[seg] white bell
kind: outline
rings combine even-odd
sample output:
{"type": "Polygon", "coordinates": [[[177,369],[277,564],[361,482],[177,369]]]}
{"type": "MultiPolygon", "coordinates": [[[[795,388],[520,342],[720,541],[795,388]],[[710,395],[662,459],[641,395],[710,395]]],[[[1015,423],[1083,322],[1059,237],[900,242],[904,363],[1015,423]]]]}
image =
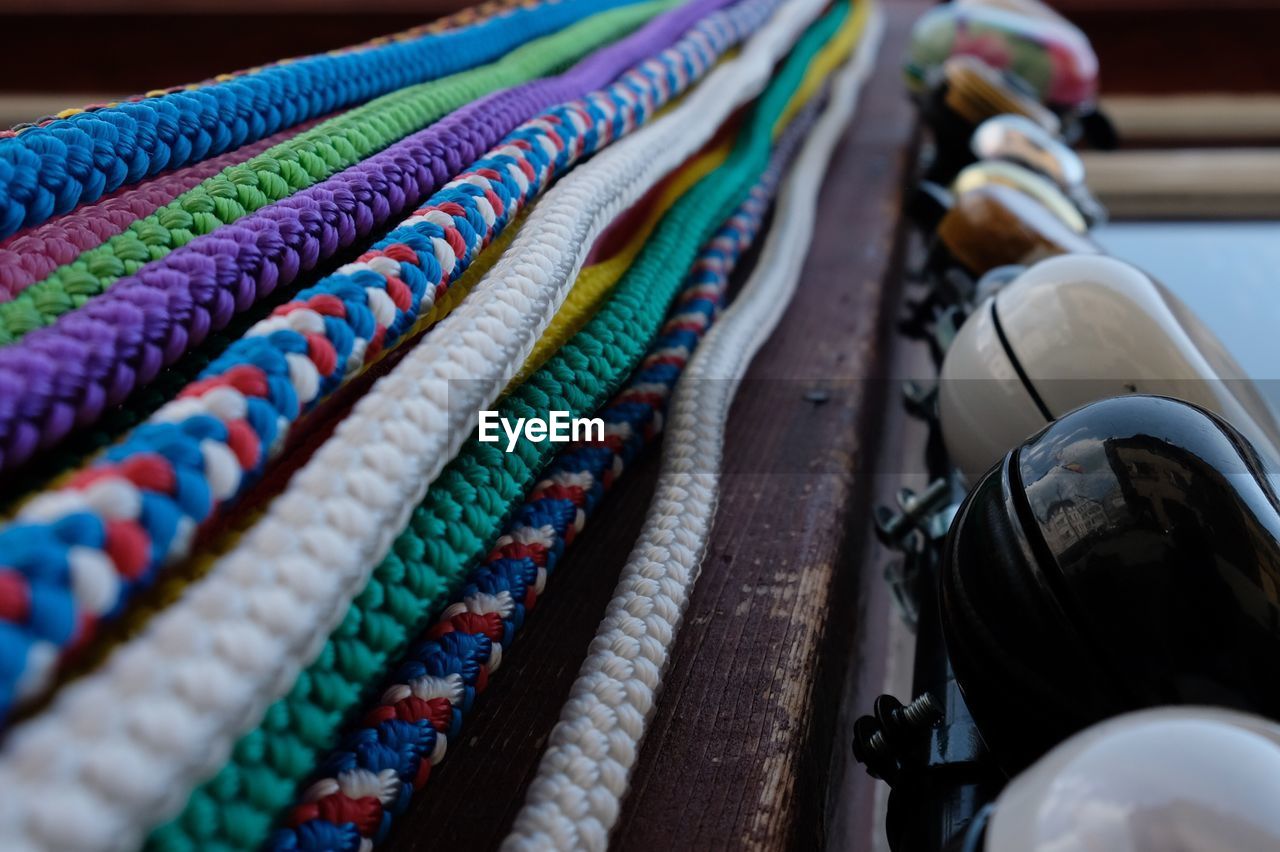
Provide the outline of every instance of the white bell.
{"type": "Polygon", "coordinates": [[[1247,375],[1205,325],[1177,298],[1149,276],[1125,262],[1103,255],[1067,255],[1040,261],[975,309],[957,334],[944,359],[939,390],[939,409],[943,438],[952,461],[971,481],[1001,459],[1006,451],[1066,412],[1089,402],[1127,393],[1154,394],[1184,399],[1216,413],[1246,436],[1258,451],[1280,461],[1280,424],[1247,375]]]}
{"type": "Polygon", "coordinates": [[[983,840],[983,852],[1221,852],[1273,852],[1280,847],[1280,726],[1263,718],[1232,711],[1194,707],[1168,707],[1132,713],[1103,722],[1066,740],[1009,783],[998,798],[983,840]]]}

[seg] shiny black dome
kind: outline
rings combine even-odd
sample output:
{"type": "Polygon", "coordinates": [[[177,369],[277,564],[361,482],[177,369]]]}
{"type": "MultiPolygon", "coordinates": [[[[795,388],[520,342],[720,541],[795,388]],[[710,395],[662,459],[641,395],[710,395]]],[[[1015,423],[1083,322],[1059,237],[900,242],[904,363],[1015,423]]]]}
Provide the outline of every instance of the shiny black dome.
{"type": "Polygon", "coordinates": [[[1104,718],[1133,709],[1163,704],[1217,704],[1280,719],[1280,501],[1275,494],[1280,472],[1270,469],[1240,434],[1220,418],[1193,405],[1166,398],[1133,395],[1093,403],[1064,416],[1013,450],[978,482],[962,506],[948,536],[940,580],[940,608],[948,652],[974,718],[997,760],[1010,773],[1026,766],[1066,736],[1104,718]]]}

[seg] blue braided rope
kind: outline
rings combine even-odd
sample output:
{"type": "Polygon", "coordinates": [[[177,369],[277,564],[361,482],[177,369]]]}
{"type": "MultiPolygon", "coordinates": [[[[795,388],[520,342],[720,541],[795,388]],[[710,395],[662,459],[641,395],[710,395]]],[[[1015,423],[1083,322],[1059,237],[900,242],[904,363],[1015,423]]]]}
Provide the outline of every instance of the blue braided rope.
{"type": "Polygon", "coordinates": [[[474,26],[339,55],[318,55],[191,91],[181,91],[77,114],[0,140],[0,239],[43,222],[127,184],[231,150],[307,120],[404,87],[488,63],[517,46],[605,10],[635,3],[640,0],[555,0],[484,21],[474,26]]]}

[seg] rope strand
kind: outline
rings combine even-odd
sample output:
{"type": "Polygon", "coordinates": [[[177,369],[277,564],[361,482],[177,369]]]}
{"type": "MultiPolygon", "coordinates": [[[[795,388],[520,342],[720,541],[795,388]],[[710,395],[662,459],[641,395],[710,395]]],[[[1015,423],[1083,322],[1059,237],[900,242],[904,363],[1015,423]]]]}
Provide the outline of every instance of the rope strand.
{"type": "MultiPolygon", "coordinates": [[[[699,0],[657,19],[653,25],[584,60],[563,76],[532,82],[470,103],[433,125],[325,181],[177,249],[116,284],[109,292],[0,352],[0,471],[13,468],[42,448],[52,446],[75,428],[93,423],[104,409],[114,406],[231,319],[299,275],[386,226],[418,204],[521,123],[553,105],[576,98],[604,84],[685,29],[692,12],[727,0],[699,0]],[[23,405],[6,407],[4,401],[19,399],[23,405]]],[[[612,40],[677,0],[655,0],[592,19],[579,34],[586,44],[612,40]]]]}
{"type": "Polygon", "coordinates": [[[381,698],[322,765],[329,774],[309,786],[289,815],[289,826],[272,836],[270,850],[356,849],[364,838],[377,845],[428,779],[431,767],[445,757],[447,740],[456,739],[464,719],[508,650],[517,629],[542,592],[560,553],[585,522],[598,500],[645,444],[661,431],[661,408],[688,355],[722,303],[727,274],[757,225],[768,200],[758,189],[704,248],[668,321],[629,385],[596,415],[604,421],[605,441],[563,452],[548,469],[498,539],[490,556],[467,575],[465,588],[397,668],[381,698]]]}
{"type": "MultiPolygon", "coordinates": [[[[121,278],[138,273],[143,267],[200,237],[313,186],[371,157],[477,99],[566,68],[590,50],[617,38],[653,14],[626,8],[636,0],[609,0],[601,7],[622,6],[612,11],[600,12],[564,30],[525,45],[490,64],[393,92],[341,114],[306,132],[300,133],[241,165],[224,170],[162,208],[30,288],[10,303],[0,304],[0,344],[11,343],[31,331],[47,325],[105,291],[121,278]]],[[[509,92],[496,105],[510,109],[509,92]]],[[[427,156],[440,153],[434,145],[427,156]]]]}
{"type": "MultiPolygon", "coordinates": [[[[90,640],[97,620],[109,617],[162,566],[188,554],[193,531],[260,476],[267,462],[281,450],[293,422],[360,372],[386,346],[395,345],[461,274],[477,252],[556,176],[591,151],[632,130],[703,70],[764,13],[765,3],[752,0],[728,12],[711,15],[677,43],[610,86],[529,121],[358,260],[302,292],[236,341],[172,402],[58,490],[31,500],[19,511],[18,522],[0,527],[0,548],[14,580],[0,589],[0,654],[1,707],[35,693],[47,684],[63,648],[90,640]]],[[[574,83],[645,48],[652,50],[676,36],[690,18],[724,0],[697,0],[590,60],[574,83]]]]}
{"type": "Polygon", "coordinates": [[[861,84],[869,72],[882,27],[878,11],[873,11],[864,40],[852,62],[836,77],[830,103],[783,186],[774,223],[750,280],[693,357],[672,399],[661,471],[645,522],[559,719],[503,850],[579,849],[604,850],[619,812],[681,620],[707,547],[716,505],[725,426],[736,388],[753,356],[779,320],[795,288],[812,235],[816,200],[831,152],[853,112],[861,84]]]}
{"type": "Polygon", "coordinates": [[[9,301],[32,284],[49,276],[61,265],[73,262],[78,255],[96,247],[162,207],[224,169],[246,161],[289,138],[295,133],[304,132],[317,124],[316,120],[191,166],[147,180],[135,186],[119,190],[94,203],[82,205],[69,213],[0,241],[0,302],[9,301]]]}
{"type": "MultiPolygon", "coordinates": [[[[331,748],[344,721],[349,719],[372,682],[404,649],[418,623],[437,608],[432,604],[443,582],[430,554],[439,550],[423,531],[427,525],[411,521],[351,606],[319,657],[299,676],[291,691],[268,710],[258,728],[239,739],[226,766],[194,792],[182,815],[154,833],[148,845],[154,849],[181,850],[258,847],[264,841],[277,814],[291,801],[299,783],[314,769],[323,750],[331,748]]],[[[574,288],[616,266],[614,258],[584,270],[574,288]]],[[[697,161],[678,172],[676,183],[685,184],[687,173],[700,167],[697,161]]],[[[622,267],[622,273],[631,265],[632,257],[622,267]]]]}
{"type": "Polygon", "coordinates": [[[210,157],[318,116],[401,88],[489,62],[515,47],[558,30],[600,10],[635,0],[561,0],[497,17],[466,28],[339,55],[318,55],[211,86],[77,114],[0,139],[0,238],[41,223],[125,185],[156,174],[210,157]]]}
{"type": "MultiPolygon", "coordinates": [[[[0,802],[0,833],[9,845],[91,846],[97,843],[129,844],[139,829],[176,810],[187,790],[224,760],[233,739],[292,683],[301,666],[311,660],[434,480],[474,427],[477,407],[452,408],[450,378],[474,379],[491,402],[524,360],[600,230],[665,174],[703,145],[732,109],[761,89],[778,58],[823,5],[822,0],[785,3],[736,58],[722,64],[671,113],[572,172],[536,207],[508,253],[470,295],[364,398],[272,504],[260,523],[201,581],[95,672],[65,687],[41,715],[12,729],[0,752],[0,782],[9,792],[0,802]]],[[[459,469],[450,478],[459,489],[507,466],[528,464],[520,455],[497,452],[498,458],[459,469]]],[[[480,507],[468,499],[453,508],[449,528],[432,530],[432,542],[467,534],[461,522],[480,507]]],[[[651,301],[632,304],[642,317],[651,301]]],[[[578,405],[590,403],[567,384],[578,405]]],[[[771,4],[742,3],[767,12],[771,4]]]]}
{"type": "Polygon", "coordinates": [[[362,837],[378,844],[445,754],[447,740],[456,739],[465,718],[508,651],[525,617],[542,594],[558,560],[604,494],[641,450],[661,433],[666,401],[688,358],[722,306],[730,274],[741,252],[751,244],[785,163],[810,122],[807,112],[794,121],[776,146],[767,169],[731,218],[706,242],[687,275],[665,323],[628,382],[596,415],[604,421],[604,440],[575,446],[560,453],[545,470],[524,503],[515,509],[488,556],[469,572],[463,588],[393,673],[389,685],[321,767],[330,774],[305,789],[288,822],[273,838],[270,849],[354,849],[362,837]],[[372,780],[379,780],[377,797],[366,793],[372,780]]]}
{"type": "MultiPolygon", "coordinates": [[[[377,36],[361,43],[325,52],[331,57],[376,49],[385,45],[470,26],[507,14],[519,7],[532,8],[543,2],[554,2],[558,0],[487,0],[472,6],[466,7],[452,14],[392,34],[377,36]]],[[[189,92],[224,83],[240,77],[256,75],[266,70],[306,60],[316,55],[304,55],[272,61],[257,66],[219,74],[196,83],[188,83],[150,90],[143,94],[134,95],[113,101],[63,109],[56,113],[32,121],[19,123],[6,131],[0,131],[0,138],[15,136],[23,132],[83,113],[118,107],[173,93],[189,92]]]]}

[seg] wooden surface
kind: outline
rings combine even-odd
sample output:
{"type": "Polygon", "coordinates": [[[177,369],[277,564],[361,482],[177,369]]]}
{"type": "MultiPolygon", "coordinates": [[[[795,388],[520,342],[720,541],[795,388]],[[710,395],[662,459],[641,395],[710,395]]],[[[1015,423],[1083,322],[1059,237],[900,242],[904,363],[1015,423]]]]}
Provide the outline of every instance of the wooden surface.
{"type": "MultiPolygon", "coordinates": [[[[890,0],[890,30],[858,116],[837,153],[819,209],[825,214],[797,296],[780,327],[754,362],[733,409],[727,441],[727,471],[712,541],[615,837],[618,849],[767,848],[867,848],[875,829],[873,785],[849,757],[849,717],[882,691],[889,657],[886,641],[890,610],[878,562],[866,558],[868,505],[874,494],[900,482],[898,463],[888,462],[890,476],[877,476],[885,414],[897,415],[896,388],[886,381],[893,339],[888,324],[898,297],[898,211],[914,123],[894,60],[901,53],[907,25],[925,5],[890,0]],[[821,405],[805,399],[815,389],[828,394],[821,405]]],[[[386,847],[394,850],[493,849],[508,830],[647,509],[658,457],[650,452],[606,500],[550,581],[550,592],[532,615],[464,731],[386,847]]]]}

